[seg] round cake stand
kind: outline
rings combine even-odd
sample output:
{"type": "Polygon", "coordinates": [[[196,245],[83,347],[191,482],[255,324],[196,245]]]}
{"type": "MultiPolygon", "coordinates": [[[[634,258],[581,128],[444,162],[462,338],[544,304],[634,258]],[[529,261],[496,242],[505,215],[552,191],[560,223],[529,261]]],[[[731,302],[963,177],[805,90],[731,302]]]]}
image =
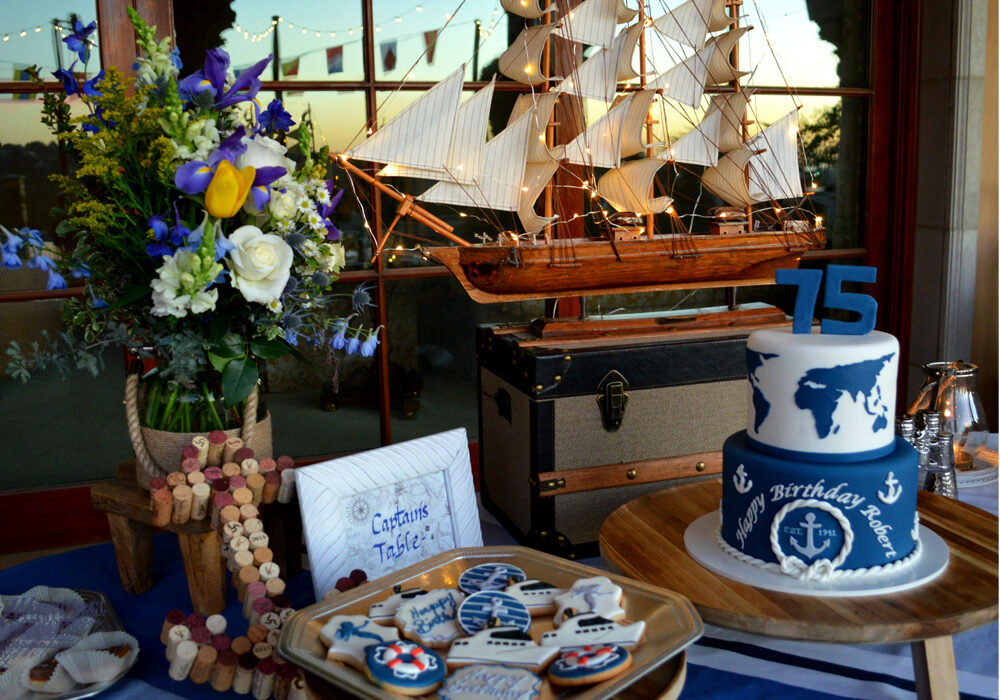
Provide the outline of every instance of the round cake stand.
{"type": "Polygon", "coordinates": [[[603,559],[625,575],[679,592],[690,600],[706,623],[761,635],[794,640],[861,644],[868,643],[911,642],[918,697],[958,697],[951,635],[986,624],[997,618],[997,518],[975,507],[926,492],[918,493],[918,507],[922,525],[934,531],[948,546],[950,557],[946,571],[920,587],[888,594],[841,598],[821,597],[766,590],[732,580],[707,569],[690,556],[684,544],[684,534],[691,522],[719,508],[722,481],[712,479],[645,495],[618,508],[604,521],[599,538],[603,559]]]}

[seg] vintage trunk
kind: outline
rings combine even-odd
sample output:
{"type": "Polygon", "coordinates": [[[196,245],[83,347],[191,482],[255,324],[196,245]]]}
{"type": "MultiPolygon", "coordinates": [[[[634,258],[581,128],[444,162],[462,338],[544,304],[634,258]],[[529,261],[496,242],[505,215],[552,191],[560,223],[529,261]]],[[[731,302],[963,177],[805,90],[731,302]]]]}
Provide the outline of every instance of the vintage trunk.
{"type": "Polygon", "coordinates": [[[522,543],[572,558],[597,555],[597,534],[604,518],[620,505],[646,493],[701,478],[714,478],[721,470],[721,447],[725,438],[745,427],[747,386],[745,356],[746,335],[757,328],[787,325],[783,313],[769,307],[740,311],[735,327],[732,313],[664,319],[621,320],[612,328],[576,321],[520,326],[481,326],[477,332],[480,437],[481,489],[484,504],[522,543]]]}

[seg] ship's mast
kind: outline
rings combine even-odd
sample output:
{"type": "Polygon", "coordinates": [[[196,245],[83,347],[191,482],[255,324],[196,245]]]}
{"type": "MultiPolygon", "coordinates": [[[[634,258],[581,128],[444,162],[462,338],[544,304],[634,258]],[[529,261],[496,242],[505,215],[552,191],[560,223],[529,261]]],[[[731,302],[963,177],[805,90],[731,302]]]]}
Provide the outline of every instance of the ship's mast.
{"type": "MultiPolygon", "coordinates": [[[[642,27],[640,31],[639,40],[640,69],[639,73],[640,89],[645,89],[647,81],[646,76],[647,69],[646,64],[646,38],[645,33],[646,25],[645,2],[640,0],[639,7],[638,21],[642,27]]],[[[653,121],[648,111],[645,120],[646,143],[651,144],[653,140],[653,121]]],[[[655,228],[655,216],[651,213],[646,215],[646,230],[647,238],[653,239],[655,228]]],[[[655,195],[655,181],[650,185],[649,198],[652,199],[655,195]]],[[[653,157],[653,149],[649,145],[646,150],[647,157],[653,157]]]]}

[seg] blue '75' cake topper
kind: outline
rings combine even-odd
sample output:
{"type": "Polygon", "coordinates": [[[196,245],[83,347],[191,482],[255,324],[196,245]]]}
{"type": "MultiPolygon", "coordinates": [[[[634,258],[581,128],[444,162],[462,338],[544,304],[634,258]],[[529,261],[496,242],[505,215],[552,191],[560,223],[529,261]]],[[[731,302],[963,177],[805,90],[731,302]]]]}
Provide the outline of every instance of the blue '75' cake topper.
{"type": "MultiPolygon", "coordinates": [[[[874,283],[876,279],[876,268],[868,266],[849,266],[832,264],[827,266],[824,293],[824,306],[829,309],[840,309],[859,312],[860,316],[858,320],[850,322],[822,318],[820,331],[824,334],[863,335],[872,331],[875,325],[877,306],[876,300],[869,295],[842,291],[842,284],[846,281],[874,283]]],[[[775,276],[776,283],[798,287],[793,314],[793,334],[810,333],[816,301],[823,275],[823,270],[801,269],[778,269],[775,276]]]]}

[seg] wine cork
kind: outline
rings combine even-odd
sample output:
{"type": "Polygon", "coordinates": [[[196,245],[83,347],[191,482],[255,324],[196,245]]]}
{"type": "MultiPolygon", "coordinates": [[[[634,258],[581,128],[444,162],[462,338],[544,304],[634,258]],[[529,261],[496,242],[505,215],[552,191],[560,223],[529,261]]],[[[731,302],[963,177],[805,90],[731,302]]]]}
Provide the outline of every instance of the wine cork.
{"type": "MultiPolygon", "coordinates": [[[[263,522],[257,517],[252,517],[247,519],[243,520],[244,533],[249,537],[256,533],[262,533],[263,529],[263,522]]],[[[251,547],[253,546],[251,542],[251,547]]]]}
{"type": "Polygon", "coordinates": [[[151,498],[151,506],[153,513],[152,524],[157,527],[164,527],[171,521],[173,510],[173,495],[171,490],[165,488],[160,490],[153,492],[151,498]]]}
{"type": "Polygon", "coordinates": [[[240,507],[251,504],[253,498],[252,493],[249,489],[243,487],[232,490],[234,500],[234,504],[240,507]]]}
{"type": "Polygon", "coordinates": [[[285,590],[286,585],[284,580],[280,578],[273,578],[266,582],[267,595],[272,598],[278,596],[283,595],[285,590]]]}
{"type": "Polygon", "coordinates": [[[277,664],[268,657],[259,661],[255,670],[252,688],[252,694],[255,700],[268,700],[271,696],[273,692],[274,684],[276,678],[277,664]]]}
{"type": "Polygon", "coordinates": [[[251,551],[256,552],[257,549],[268,546],[269,542],[269,538],[267,534],[263,532],[257,532],[249,535],[248,538],[250,542],[250,547],[251,551]]]}
{"type": "Polygon", "coordinates": [[[277,595],[272,597],[272,601],[274,604],[274,610],[279,613],[291,607],[291,600],[287,596],[283,595],[277,595]]]}
{"type": "MultiPolygon", "coordinates": [[[[220,528],[221,524],[221,512],[225,507],[233,505],[232,495],[228,493],[223,493],[214,493],[212,501],[212,505],[210,510],[211,524],[214,529],[220,528]]],[[[237,511],[237,521],[238,519],[238,509],[237,511]]],[[[213,490],[214,492],[214,483],[213,490]]]]}
{"type": "Polygon", "coordinates": [[[227,620],[222,614],[212,614],[206,618],[205,627],[210,631],[213,636],[224,633],[227,627],[227,620]]]}
{"type": "Polygon", "coordinates": [[[150,482],[150,491],[153,493],[167,488],[166,478],[161,477],[153,477],[150,482]]]}
{"type": "MultiPolygon", "coordinates": [[[[268,562],[265,562],[258,567],[261,573],[260,580],[266,584],[269,581],[280,576],[280,568],[278,564],[272,561],[268,562]]],[[[251,541],[251,548],[253,545],[251,541]]]]}
{"type": "Polygon", "coordinates": [[[238,578],[239,582],[238,591],[238,598],[240,602],[244,601],[246,593],[246,589],[249,584],[259,581],[259,570],[253,566],[245,566],[239,570],[238,578]]]}
{"type": "Polygon", "coordinates": [[[196,458],[204,465],[208,466],[208,452],[210,443],[207,436],[201,435],[197,435],[192,438],[191,444],[197,449],[196,458]]]}
{"type": "Polygon", "coordinates": [[[233,639],[231,643],[231,649],[238,657],[251,651],[253,644],[246,636],[240,636],[233,639]]]}
{"type": "Polygon", "coordinates": [[[294,468],[294,460],[288,456],[284,455],[278,457],[276,461],[276,468],[281,471],[294,468]]]}
{"type": "Polygon", "coordinates": [[[239,463],[241,467],[241,476],[247,477],[252,474],[256,474],[260,472],[259,462],[253,458],[247,458],[240,461],[239,463]]]}
{"type": "Polygon", "coordinates": [[[175,626],[184,623],[185,617],[182,611],[178,609],[172,609],[166,614],[163,625],[161,629],[160,639],[161,643],[165,645],[168,644],[168,636],[171,629],[175,626]]]}
{"type": "Polygon", "coordinates": [[[240,519],[244,522],[253,519],[259,519],[259,509],[251,503],[247,503],[240,506],[240,519]]]}
{"type": "Polygon", "coordinates": [[[250,489],[253,496],[252,502],[254,506],[258,506],[262,503],[263,495],[263,490],[266,483],[264,476],[259,473],[250,473],[246,478],[246,486],[250,489]]]}
{"type": "Polygon", "coordinates": [[[253,551],[255,565],[258,567],[273,560],[273,552],[269,547],[263,546],[253,551]]]}
{"type": "MultiPolygon", "coordinates": [[[[274,619],[278,619],[278,627],[271,629],[273,628],[268,627],[268,635],[266,642],[276,649],[280,639],[280,616],[272,612],[267,614],[266,616],[262,616],[262,625],[265,619],[269,620],[274,619]]],[[[276,660],[276,663],[280,659],[280,655],[276,660]]]]}
{"type": "Polygon", "coordinates": [[[244,443],[241,438],[234,436],[226,440],[222,458],[224,464],[232,462],[239,463],[234,457],[235,457],[237,450],[241,449],[244,443]]]}
{"type": "Polygon", "coordinates": [[[273,692],[275,700],[287,700],[291,684],[298,675],[298,669],[291,664],[287,663],[279,666],[273,692]]]}
{"type": "Polygon", "coordinates": [[[253,555],[251,551],[247,550],[234,552],[232,556],[234,573],[233,578],[233,587],[237,589],[239,588],[238,572],[245,567],[253,567],[253,555]]]}
{"type": "Polygon", "coordinates": [[[208,507],[211,490],[207,483],[196,483],[191,487],[193,496],[191,519],[197,521],[204,520],[208,513],[208,507]]]}
{"type": "Polygon", "coordinates": [[[198,647],[194,642],[188,641],[182,641],[177,644],[174,656],[170,663],[168,674],[170,678],[176,681],[181,681],[187,678],[191,670],[198,653],[198,647]]]}
{"type": "Polygon", "coordinates": [[[250,653],[246,653],[239,657],[236,670],[231,689],[236,693],[241,695],[250,694],[252,687],[254,670],[257,664],[257,659],[250,653]]]}
{"type": "Polygon", "coordinates": [[[245,534],[245,529],[243,524],[237,520],[232,520],[224,524],[222,528],[222,534],[223,542],[227,544],[234,538],[245,534]]]}
{"type": "Polygon", "coordinates": [[[181,524],[185,523],[189,520],[191,513],[193,496],[191,487],[186,484],[177,485],[173,490],[173,499],[172,522],[176,524],[181,524]]]}
{"type": "Polygon", "coordinates": [[[187,616],[184,623],[188,628],[193,630],[198,627],[204,627],[206,622],[206,617],[200,614],[193,612],[187,616]]]}
{"type": "MultiPolygon", "coordinates": [[[[190,459],[198,461],[200,465],[205,463],[199,460],[199,451],[197,447],[192,444],[182,446],[181,450],[180,461],[183,471],[183,466],[186,461],[190,459]]],[[[198,467],[200,470],[201,466],[198,467]]]]}
{"type": "Polygon", "coordinates": [[[222,457],[227,437],[224,432],[220,430],[210,432],[208,438],[209,442],[208,455],[206,466],[219,466],[222,462],[222,457]]]}
{"type": "Polygon", "coordinates": [[[308,700],[307,691],[304,678],[300,675],[296,675],[296,677],[291,681],[286,699],[287,700],[308,700]]]}
{"type": "Polygon", "coordinates": [[[246,481],[244,477],[238,474],[229,477],[229,486],[231,491],[235,491],[238,489],[244,488],[246,485],[246,481]]]}
{"type": "Polygon", "coordinates": [[[190,631],[190,640],[200,647],[210,644],[212,635],[206,627],[202,626],[200,627],[192,628],[190,631]]]}
{"type": "Polygon", "coordinates": [[[255,459],[256,457],[254,450],[244,445],[234,453],[233,461],[239,464],[248,459],[255,459]]]}
{"type": "Polygon", "coordinates": [[[267,629],[259,624],[251,624],[247,632],[247,637],[253,645],[259,644],[265,640],[267,635],[267,629]]]}
{"type": "Polygon", "coordinates": [[[265,484],[262,493],[262,504],[268,504],[273,503],[276,499],[280,487],[281,479],[280,474],[276,471],[269,471],[264,474],[265,484]]]}
{"type": "Polygon", "coordinates": [[[237,464],[232,462],[228,462],[223,464],[221,468],[223,473],[223,476],[230,479],[235,476],[240,476],[240,466],[237,464]]]}
{"type": "Polygon", "coordinates": [[[221,633],[213,636],[211,642],[212,646],[220,653],[223,651],[230,649],[232,640],[227,634],[221,633]]]}
{"type": "Polygon", "coordinates": [[[211,687],[218,692],[227,692],[230,688],[235,674],[238,657],[230,648],[219,652],[216,663],[213,669],[211,677],[211,687]]]}
{"type": "Polygon", "coordinates": [[[252,605],[254,601],[267,596],[266,585],[258,580],[247,585],[243,603],[242,615],[249,620],[252,614],[252,605]]]}
{"type": "Polygon", "coordinates": [[[168,474],[166,478],[167,486],[171,490],[177,486],[182,484],[186,484],[187,478],[186,474],[180,471],[176,471],[168,474]]]}
{"type": "Polygon", "coordinates": [[[272,642],[270,633],[280,631],[282,623],[280,618],[280,614],[275,612],[273,610],[261,615],[259,623],[269,631],[268,639],[268,643],[272,643],[272,645],[276,645],[276,641],[272,642]]]}
{"type": "Polygon", "coordinates": [[[282,624],[285,624],[290,617],[295,613],[295,609],[290,607],[283,609],[280,613],[282,624]]]}
{"type": "Polygon", "coordinates": [[[168,640],[166,650],[166,657],[168,661],[172,661],[178,644],[185,641],[189,641],[190,637],[190,630],[185,624],[177,624],[172,627],[168,634],[168,640]]]}
{"type": "Polygon", "coordinates": [[[207,480],[203,472],[199,471],[193,471],[187,474],[187,481],[188,485],[193,486],[197,484],[203,483],[208,487],[207,480]]]}
{"type": "Polygon", "coordinates": [[[240,522],[240,514],[239,507],[233,503],[222,508],[220,512],[220,524],[224,527],[226,522],[240,522]]]}
{"type": "Polygon", "coordinates": [[[220,467],[215,466],[211,467],[208,467],[203,470],[206,480],[210,483],[222,478],[224,476],[220,467]]]}
{"type": "Polygon", "coordinates": [[[249,619],[252,624],[261,624],[261,616],[265,614],[273,611],[273,602],[265,596],[255,599],[251,606],[251,615],[249,619]]]}
{"type": "Polygon", "coordinates": [[[263,641],[254,645],[251,652],[259,661],[270,658],[272,654],[273,647],[265,641],[263,641]]]}
{"type": "MultiPolygon", "coordinates": [[[[195,471],[200,471],[202,466],[201,462],[196,458],[187,458],[182,461],[181,466],[181,472],[187,475],[195,471]]],[[[192,447],[188,444],[187,448],[192,447]]]]}
{"type": "Polygon", "coordinates": [[[234,556],[238,551],[249,550],[249,540],[245,537],[241,535],[233,538],[229,543],[230,554],[229,561],[230,570],[236,572],[234,556]]]}
{"type": "Polygon", "coordinates": [[[259,464],[260,472],[264,473],[276,470],[277,466],[276,462],[273,458],[269,457],[264,457],[259,460],[259,464]]]}
{"type": "Polygon", "coordinates": [[[204,646],[199,649],[193,665],[190,672],[190,680],[196,684],[203,684],[209,681],[210,677],[218,656],[218,652],[212,645],[204,646]]]}
{"type": "Polygon", "coordinates": [[[281,481],[276,500],[280,503],[290,503],[293,499],[295,495],[295,481],[293,469],[287,469],[281,472],[281,481]]]}

